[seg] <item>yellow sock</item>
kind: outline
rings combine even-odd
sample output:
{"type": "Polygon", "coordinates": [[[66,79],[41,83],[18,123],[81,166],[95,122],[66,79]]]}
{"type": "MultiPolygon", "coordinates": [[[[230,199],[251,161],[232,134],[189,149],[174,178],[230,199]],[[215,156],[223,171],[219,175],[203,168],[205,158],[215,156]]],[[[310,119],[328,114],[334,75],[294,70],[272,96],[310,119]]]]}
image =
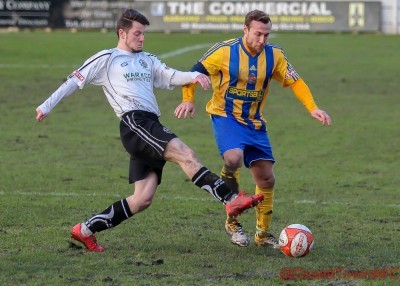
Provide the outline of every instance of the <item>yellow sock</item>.
{"type": "Polygon", "coordinates": [[[256,187],[255,193],[258,194],[263,194],[264,198],[263,202],[259,203],[256,208],[256,217],[257,221],[256,230],[257,233],[267,232],[269,230],[271,222],[272,217],[273,201],[274,193],[273,188],[270,188],[262,189],[257,186],[256,187]]]}
{"type": "MultiPolygon", "coordinates": [[[[221,171],[221,177],[223,181],[227,184],[230,189],[236,193],[240,192],[239,191],[239,174],[240,168],[238,169],[234,169],[224,164],[221,171]]],[[[228,215],[227,216],[227,223],[231,223],[234,221],[238,222],[239,221],[238,217],[232,218],[228,215]]]]}
{"type": "Polygon", "coordinates": [[[227,184],[230,189],[236,193],[240,192],[239,191],[239,176],[240,168],[236,169],[230,167],[225,164],[224,164],[221,171],[221,177],[226,184],[227,184]]]}

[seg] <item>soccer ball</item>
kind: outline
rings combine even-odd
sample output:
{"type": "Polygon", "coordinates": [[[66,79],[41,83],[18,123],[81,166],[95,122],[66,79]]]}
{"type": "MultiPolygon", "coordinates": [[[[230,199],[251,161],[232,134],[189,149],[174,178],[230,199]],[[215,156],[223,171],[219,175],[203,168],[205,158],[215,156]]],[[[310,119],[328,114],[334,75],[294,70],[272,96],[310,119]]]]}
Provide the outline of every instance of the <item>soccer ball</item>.
{"type": "Polygon", "coordinates": [[[301,224],[291,224],[284,228],[280,234],[279,239],[279,244],[282,252],[286,255],[290,257],[304,257],[309,253],[312,248],[314,244],[314,237],[311,231],[305,226],[301,224]]]}

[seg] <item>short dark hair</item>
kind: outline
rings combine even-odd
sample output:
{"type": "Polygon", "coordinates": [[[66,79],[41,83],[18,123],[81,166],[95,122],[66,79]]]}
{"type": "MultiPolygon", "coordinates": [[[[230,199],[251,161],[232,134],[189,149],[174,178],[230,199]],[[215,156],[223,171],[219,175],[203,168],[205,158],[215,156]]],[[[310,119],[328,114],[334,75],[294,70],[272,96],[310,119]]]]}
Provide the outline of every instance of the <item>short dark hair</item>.
{"type": "Polygon", "coordinates": [[[116,23],[116,31],[117,35],[119,35],[118,30],[122,29],[126,32],[131,28],[134,21],[138,22],[143,25],[150,25],[150,23],[146,17],[144,15],[133,9],[126,9],[121,15],[118,19],[116,23]]]}
{"type": "Polygon", "coordinates": [[[246,14],[245,19],[245,26],[249,28],[251,22],[254,21],[262,22],[262,23],[266,24],[272,21],[271,20],[269,16],[269,15],[262,11],[258,10],[253,10],[246,14]]]}

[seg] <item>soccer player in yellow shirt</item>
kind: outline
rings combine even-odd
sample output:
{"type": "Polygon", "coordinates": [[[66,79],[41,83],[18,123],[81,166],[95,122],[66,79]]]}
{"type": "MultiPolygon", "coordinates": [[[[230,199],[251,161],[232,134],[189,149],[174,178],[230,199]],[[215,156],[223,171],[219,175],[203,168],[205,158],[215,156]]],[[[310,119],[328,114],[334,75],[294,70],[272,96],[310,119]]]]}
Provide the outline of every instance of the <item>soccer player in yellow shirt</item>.
{"type": "MultiPolygon", "coordinates": [[[[243,163],[251,172],[256,185],[255,193],[264,195],[264,201],[256,207],[256,231],[254,239],[257,246],[271,246],[275,248],[279,248],[278,240],[269,232],[272,216],[275,178],[273,171],[273,165],[275,161],[268,135],[266,121],[262,114],[272,79],[281,83],[283,87],[290,87],[297,98],[310,113],[312,117],[319,121],[324,125],[331,125],[331,119],[326,112],[318,108],[307,85],[287,60],[282,48],[268,43],[268,39],[271,32],[272,24],[268,14],[258,10],[253,10],[246,15],[245,20],[243,37],[220,42],[211,47],[197,63],[193,66],[192,71],[198,71],[211,77],[213,92],[211,100],[207,103],[206,110],[211,116],[215,139],[220,153],[224,160],[221,176],[230,187],[237,192],[239,191],[239,172],[243,163]]],[[[182,87],[183,97],[182,103],[175,109],[175,116],[182,119],[195,114],[194,97],[196,85],[190,84],[182,87]]],[[[234,244],[241,246],[249,246],[249,240],[242,227],[237,217],[228,216],[225,225],[225,230],[234,244]]]]}

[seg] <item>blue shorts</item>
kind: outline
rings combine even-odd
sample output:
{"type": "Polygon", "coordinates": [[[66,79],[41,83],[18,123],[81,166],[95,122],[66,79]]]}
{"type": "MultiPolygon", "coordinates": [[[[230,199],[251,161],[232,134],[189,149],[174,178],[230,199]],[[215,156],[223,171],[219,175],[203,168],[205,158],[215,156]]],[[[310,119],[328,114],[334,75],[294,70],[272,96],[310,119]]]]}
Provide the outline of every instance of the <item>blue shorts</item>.
{"type": "Polygon", "coordinates": [[[221,156],[227,151],[233,149],[239,149],[243,150],[244,156],[244,163],[247,168],[251,167],[252,162],[259,160],[266,160],[275,162],[272,152],[272,149],[267,131],[262,131],[251,129],[247,126],[238,122],[233,118],[212,115],[212,124],[217,145],[221,156]]]}

